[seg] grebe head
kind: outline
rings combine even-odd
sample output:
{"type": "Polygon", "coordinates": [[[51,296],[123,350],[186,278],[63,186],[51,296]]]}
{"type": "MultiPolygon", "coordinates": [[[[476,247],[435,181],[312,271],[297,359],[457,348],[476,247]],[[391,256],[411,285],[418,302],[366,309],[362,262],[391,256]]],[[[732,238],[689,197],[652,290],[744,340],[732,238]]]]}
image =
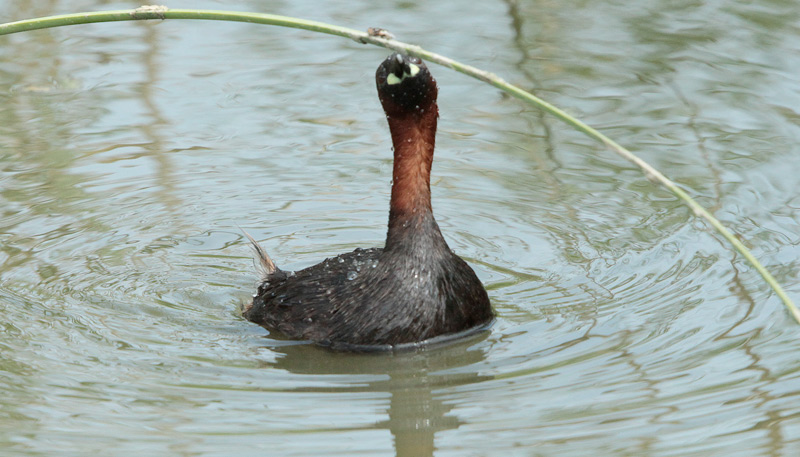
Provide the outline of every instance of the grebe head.
{"type": "Polygon", "coordinates": [[[437,91],[436,82],[423,62],[418,58],[397,53],[393,53],[381,63],[376,72],[376,81],[379,98],[388,116],[398,116],[416,113],[422,114],[431,109],[437,98],[437,91]]]}

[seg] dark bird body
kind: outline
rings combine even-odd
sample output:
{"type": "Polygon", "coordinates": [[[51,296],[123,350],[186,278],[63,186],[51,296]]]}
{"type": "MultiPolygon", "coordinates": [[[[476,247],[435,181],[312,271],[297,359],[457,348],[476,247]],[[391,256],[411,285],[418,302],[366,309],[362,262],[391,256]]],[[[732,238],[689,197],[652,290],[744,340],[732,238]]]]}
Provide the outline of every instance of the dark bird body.
{"type": "Polygon", "coordinates": [[[291,337],[346,350],[397,348],[483,329],[493,321],[493,315],[487,294],[473,270],[448,247],[433,216],[430,198],[430,176],[438,115],[436,82],[419,59],[393,54],[380,65],[376,74],[379,97],[386,113],[394,146],[394,167],[388,231],[385,248],[360,249],[328,259],[318,264],[294,273],[287,273],[276,267],[265,253],[257,247],[267,274],[251,305],[243,314],[247,319],[291,337]]]}

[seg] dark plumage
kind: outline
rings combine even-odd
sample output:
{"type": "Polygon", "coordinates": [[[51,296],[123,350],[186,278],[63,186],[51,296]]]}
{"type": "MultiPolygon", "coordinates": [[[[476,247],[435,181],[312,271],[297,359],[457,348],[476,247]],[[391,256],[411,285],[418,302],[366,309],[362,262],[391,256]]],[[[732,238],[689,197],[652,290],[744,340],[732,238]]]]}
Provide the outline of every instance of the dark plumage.
{"type": "Polygon", "coordinates": [[[392,53],[378,68],[376,76],[379,97],[387,116],[394,146],[394,171],[387,238],[384,248],[360,249],[332,258],[295,273],[287,273],[276,267],[262,249],[255,244],[267,277],[244,315],[249,320],[289,336],[344,350],[360,350],[404,347],[435,338],[482,329],[492,322],[493,315],[487,294],[473,270],[449,249],[433,216],[430,199],[430,176],[438,114],[436,82],[420,59],[392,53]]]}

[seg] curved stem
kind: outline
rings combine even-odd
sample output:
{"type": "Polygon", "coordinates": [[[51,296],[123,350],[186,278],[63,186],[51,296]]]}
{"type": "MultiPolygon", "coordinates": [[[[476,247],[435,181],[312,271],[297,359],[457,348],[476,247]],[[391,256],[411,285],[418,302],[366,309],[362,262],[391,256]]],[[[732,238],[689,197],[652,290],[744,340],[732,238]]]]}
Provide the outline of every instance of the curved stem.
{"type": "Polygon", "coordinates": [[[173,9],[157,6],[144,6],[136,9],[66,14],[32,19],[0,24],[0,35],[57,27],[82,24],[121,21],[178,19],[208,20],[242,22],[278,26],[301,29],[349,38],[359,41],[368,37],[367,33],[358,30],[284,16],[267,14],[211,10],[173,9]]]}
{"type": "Polygon", "coordinates": [[[783,302],[796,321],[800,324],[800,312],[776,280],[737,238],[717,219],[672,181],[650,165],[611,139],[565,112],[528,92],[510,84],[493,74],[425,50],[421,47],[348,28],[283,16],[265,14],[208,10],[171,9],[161,6],[144,6],[137,9],[82,13],[53,16],[0,24],[0,35],[54,27],[91,23],[138,20],[181,19],[231,21],[273,25],[306,30],[349,38],[361,43],[371,44],[412,55],[434,62],[492,85],[552,115],[581,132],[601,142],[616,153],[640,168],[648,179],[661,184],[687,204],[696,215],[704,219],[734,247],[761,275],[783,302]]]}

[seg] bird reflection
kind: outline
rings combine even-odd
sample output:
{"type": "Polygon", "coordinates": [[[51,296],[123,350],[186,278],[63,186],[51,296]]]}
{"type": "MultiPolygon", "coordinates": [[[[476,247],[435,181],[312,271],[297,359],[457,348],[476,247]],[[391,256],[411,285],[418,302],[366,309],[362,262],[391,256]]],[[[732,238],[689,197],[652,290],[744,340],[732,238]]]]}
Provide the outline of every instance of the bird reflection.
{"type": "Polygon", "coordinates": [[[441,431],[457,429],[463,423],[451,411],[457,402],[444,402],[441,397],[447,394],[447,387],[466,385],[481,382],[492,377],[478,374],[476,369],[458,369],[482,363],[486,356],[486,345],[478,344],[487,338],[487,332],[460,342],[443,347],[429,348],[407,353],[352,354],[331,352],[312,345],[293,345],[270,348],[278,355],[277,360],[269,366],[274,369],[282,369],[295,374],[330,375],[387,375],[366,384],[349,382],[341,386],[313,388],[301,387],[293,391],[338,393],[359,392],[388,392],[391,396],[387,410],[388,419],[375,423],[373,428],[389,430],[393,437],[396,456],[433,456],[435,451],[435,434],[441,431]]]}

